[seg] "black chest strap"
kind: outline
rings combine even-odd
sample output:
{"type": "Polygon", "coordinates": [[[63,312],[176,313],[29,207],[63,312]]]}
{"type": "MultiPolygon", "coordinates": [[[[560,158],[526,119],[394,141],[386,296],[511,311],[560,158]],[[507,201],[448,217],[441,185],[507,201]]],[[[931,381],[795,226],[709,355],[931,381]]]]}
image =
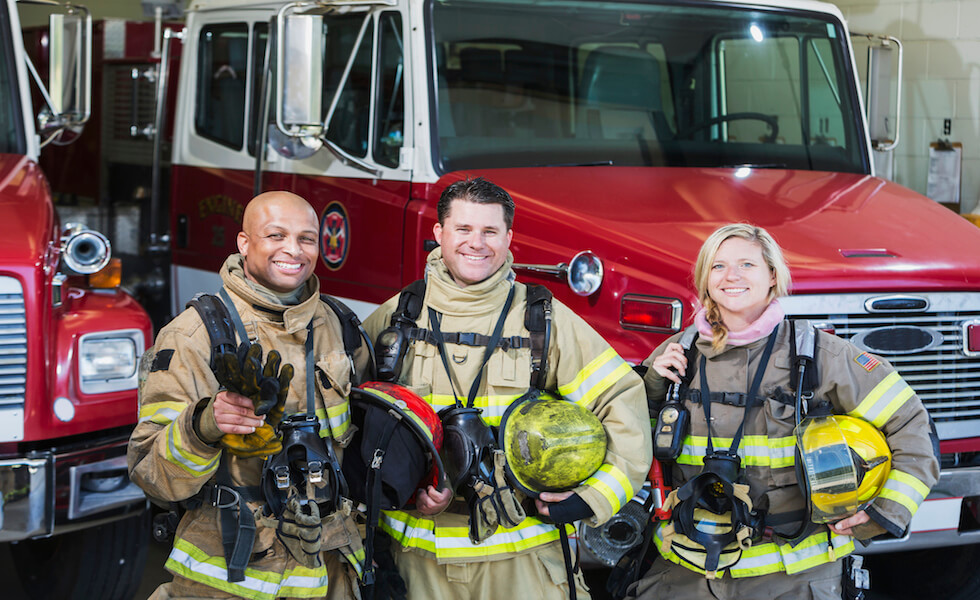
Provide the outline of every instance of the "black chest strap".
{"type": "MultiPolygon", "coordinates": [[[[548,363],[547,359],[552,327],[552,293],[544,285],[525,284],[526,294],[524,325],[530,336],[499,336],[493,341],[493,336],[472,332],[438,332],[443,344],[453,344],[489,348],[492,342],[494,349],[508,350],[530,348],[531,354],[531,386],[540,389],[545,389],[548,363]]],[[[410,283],[400,293],[397,306],[390,319],[390,326],[402,328],[406,342],[420,341],[438,347],[440,342],[435,331],[417,326],[417,322],[421,314],[426,287],[424,278],[410,283]]]]}

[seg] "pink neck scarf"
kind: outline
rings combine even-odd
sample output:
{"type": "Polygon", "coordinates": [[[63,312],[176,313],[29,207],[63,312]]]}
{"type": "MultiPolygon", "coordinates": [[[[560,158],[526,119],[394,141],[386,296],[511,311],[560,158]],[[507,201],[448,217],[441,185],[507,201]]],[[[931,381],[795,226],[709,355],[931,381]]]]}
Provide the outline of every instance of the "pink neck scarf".
{"type": "MultiPolygon", "coordinates": [[[[785,314],[778,300],[774,299],[759,318],[748,327],[740,331],[729,331],[727,344],[735,346],[743,346],[767,337],[784,318],[785,314]]],[[[713,335],[712,329],[706,318],[706,309],[702,308],[695,314],[695,323],[701,336],[710,340],[713,335]]]]}

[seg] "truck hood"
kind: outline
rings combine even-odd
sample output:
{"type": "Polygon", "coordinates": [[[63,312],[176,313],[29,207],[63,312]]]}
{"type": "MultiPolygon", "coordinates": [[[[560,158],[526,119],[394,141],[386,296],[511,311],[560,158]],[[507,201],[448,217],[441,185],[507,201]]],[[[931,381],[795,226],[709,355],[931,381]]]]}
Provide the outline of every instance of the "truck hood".
{"type": "Polygon", "coordinates": [[[37,164],[22,155],[0,154],[0,229],[0,265],[8,265],[21,267],[39,265],[44,257],[54,224],[54,215],[47,182],[37,164]]]}
{"type": "MultiPolygon", "coordinates": [[[[795,292],[894,290],[976,289],[980,284],[980,229],[936,202],[884,179],[857,174],[757,169],[562,167],[545,169],[501,169],[486,175],[511,193],[518,207],[514,233],[528,235],[537,227],[565,229],[572,240],[577,237],[604,260],[625,263],[640,270],[662,268],[665,261],[690,268],[704,239],[716,228],[729,222],[749,222],[766,228],[781,245],[792,272],[795,292]]],[[[515,250],[516,261],[525,261],[515,250]]]]}

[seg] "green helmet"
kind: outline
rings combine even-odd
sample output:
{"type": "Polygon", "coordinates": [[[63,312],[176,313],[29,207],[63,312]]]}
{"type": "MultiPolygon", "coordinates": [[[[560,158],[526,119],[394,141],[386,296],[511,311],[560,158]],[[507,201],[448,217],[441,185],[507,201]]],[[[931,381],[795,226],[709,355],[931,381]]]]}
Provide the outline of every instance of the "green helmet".
{"type": "Polygon", "coordinates": [[[572,402],[542,394],[536,391],[524,396],[509,407],[501,423],[498,440],[506,455],[506,471],[511,484],[532,497],[537,497],[539,493],[570,490],[597,471],[604,461],[607,443],[606,433],[599,419],[589,410],[572,402]]]}

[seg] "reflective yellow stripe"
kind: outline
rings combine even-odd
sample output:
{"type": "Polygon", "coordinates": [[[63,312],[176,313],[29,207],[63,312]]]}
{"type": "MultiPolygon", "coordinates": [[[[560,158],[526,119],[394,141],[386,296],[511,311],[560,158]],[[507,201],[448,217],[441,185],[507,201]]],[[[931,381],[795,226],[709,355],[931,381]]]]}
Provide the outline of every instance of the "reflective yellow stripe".
{"type": "Polygon", "coordinates": [[[633,497],[634,491],[626,474],[612,464],[605,463],[591,476],[583,484],[597,490],[611,505],[613,514],[619,511],[621,507],[633,497]]]}
{"type": "Polygon", "coordinates": [[[235,595],[256,600],[273,600],[281,596],[296,597],[322,597],[326,594],[328,586],[326,568],[309,569],[301,566],[286,570],[283,575],[249,568],[244,569],[245,579],[240,582],[228,582],[226,562],[223,556],[210,556],[186,540],[178,538],[164,567],[183,577],[235,595]]]}
{"type": "Polygon", "coordinates": [[[632,368],[610,347],[583,368],[569,383],[559,386],[558,393],[567,400],[586,406],[629,372],[632,368]]]}
{"type": "Polygon", "coordinates": [[[341,438],[348,429],[350,423],[349,402],[346,400],[341,403],[330,407],[316,409],[315,414],[320,427],[319,434],[320,437],[326,437],[331,436],[335,439],[341,438]]]}
{"type": "MultiPolygon", "coordinates": [[[[469,540],[467,527],[436,526],[433,520],[415,517],[400,511],[383,511],[380,527],[405,548],[417,548],[433,554],[439,559],[492,557],[498,555],[519,552],[549,543],[559,538],[559,533],[556,527],[529,516],[519,526],[512,528],[500,528],[480,544],[474,544],[469,540]]],[[[565,530],[573,534],[575,529],[568,525],[565,530]]]]}
{"type": "Polygon", "coordinates": [[[894,414],[914,393],[911,387],[901,378],[897,372],[892,372],[881,381],[859,404],[849,415],[862,418],[880,429],[894,414]]]}
{"type": "Polygon", "coordinates": [[[352,553],[343,552],[343,556],[351,566],[355,569],[358,579],[362,579],[364,567],[366,561],[365,556],[365,550],[363,547],[352,553]]]}
{"type": "Polygon", "coordinates": [[[325,567],[317,569],[311,569],[301,566],[297,566],[291,569],[287,569],[283,575],[279,589],[276,597],[323,598],[329,589],[329,584],[325,567]]]}
{"type": "Polygon", "coordinates": [[[349,427],[350,418],[349,407],[349,403],[346,399],[340,403],[326,408],[332,434],[335,439],[342,436],[346,432],[349,427]]]}
{"type": "MultiPolygon", "coordinates": [[[[744,436],[737,451],[742,460],[744,466],[779,468],[791,467],[795,465],[795,437],[790,436],[778,438],[770,438],[764,435],[744,436]]],[[[688,435],[684,440],[680,454],[677,460],[679,464],[699,466],[703,465],[703,458],[707,450],[708,437],[688,435]]],[[[712,437],[715,448],[730,448],[733,438],[712,437]]]]}
{"type": "Polygon", "coordinates": [[[220,451],[215,457],[208,459],[184,451],[180,434],[180,427],[175,421],[167,425],[167,435],[166,458],[172,463],[180,467],[195,477],[208,476],[217,468],[220,458],[220,451]]]}
{"type": "Polygon", "coordinates": [[[161,425],[165,425],[177,419],[177,416],[188,406],[185,402],[169,401],[148,404],[140,408],[139,415],[139,422],[141,423],[148,420],[161,425]]]}
{"type": "Polygon", "coordinates": [[[929,492],[929,488],[919,480],[912,475],[893,469],[890,473],[880,493],[880,497],[900,504],[908,510],[911,514],[915,514],[918,508],[925,499],[929,492]]]}
{"type": "MultiPolygon", "coordinates": [[[[832,562],[854,551],[854,543],[852,538],[824,530],[815,533],[801,541],[795,548],[787,543],[777,543],[771,542],[754,545],[743,552],[740,559],[728,571],[733,578],[738,578],[763,575],[779,572],[791,574],[822,564],[832,562]]],[[[661,555],[671,561],[703,574],[705,572],[685,562],[671,550],[664,551],[662,547],[663,537],[662,522],[655,531],[655,540],[661,555]]]]}

